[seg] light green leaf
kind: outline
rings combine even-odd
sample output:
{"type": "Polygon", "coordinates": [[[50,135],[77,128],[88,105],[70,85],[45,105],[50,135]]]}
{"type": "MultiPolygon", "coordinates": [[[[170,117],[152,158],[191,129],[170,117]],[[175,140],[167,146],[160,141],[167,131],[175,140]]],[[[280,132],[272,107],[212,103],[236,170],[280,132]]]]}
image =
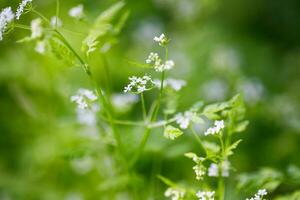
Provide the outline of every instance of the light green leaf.
{"type": "Polygon", "coordinates": [[[184,133],[181,130],[170,125],[169,125],[165,128],[164,133],[164,137],[167,137],[165,138],[173,140],[175,139],[182,135],[184,133]]]}
{"type": "Polygon", "coordinates": [[[240,140],[242,139],[238,140],[232,144],[227,148],[225,150],[225,155],[228,156],[232,155],[233,154],[233,150],[236,149],[239,144],[242,140],[240,140]]]}

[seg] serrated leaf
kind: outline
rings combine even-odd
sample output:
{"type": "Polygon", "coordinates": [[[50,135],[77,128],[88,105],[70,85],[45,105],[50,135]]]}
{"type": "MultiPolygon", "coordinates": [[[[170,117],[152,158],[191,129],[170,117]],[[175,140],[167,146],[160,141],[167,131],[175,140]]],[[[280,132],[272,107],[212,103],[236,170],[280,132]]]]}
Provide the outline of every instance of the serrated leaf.
{"type": "Polygon", "coordinates": [[[75,57],[73,53],[71,52],[67,46],[57,39],[56,38],[52,38],[49,40],[50,48],[51,46],[51,51],[55,56],[57,59],[62,60],[67,64],[69,65],[73,65],[75,61],[75,57]]]}
{"type": "Polygon", "coordinates": [[[250,121],[246,120],[244,121],[243,121],[239,123],[234,127],[234,131],[232,132],[243,132],[247,127],[249,123],[249,122],[250,121]]]}
{"type": "Polygon", "coordinates": [[[168,139],[173,140],[181,136],[184,133],[181,130],[170,125],[169,125],[165,128],[164,133],[164,137],[168,139]]]}
{"type": "MultiPolygon", "coordinates": [[[[114,32],[115,31],[113,25],[112,26],[112,21],[125,5],[126,4],[122,1],[116,3],[106,10],[99,15],[95,21],[92,28],[91,28],[87,37],[83,40],[82,45],[82,51],[86,53],[88,55],[87,56],[96,49],[94,45],[93,46],[93,48],[88,48],[90,47],[88,44],[95,44],[99,39],[99,38],[104,36],[110,32],[114,32]]],[[[119,28],[121,31],[122,24],[119,24],[119,28]]],[[[126,16],[127,15],[123,16],[125,18],[126,16]]],[[[119,23],[123,23],[122,21],[119,23]]],[[[125,20],[127,19],[122,19],[125,20]]]]}
{"type": "Polygon", "coordinates": [[[240,140],[242,139],[238,140],[232,144],[227,148],[226,147],[225,154],[227,156],[229,156],[233,154],[233,150],[236,149],[239,144],[242,140],[240,140]]]}

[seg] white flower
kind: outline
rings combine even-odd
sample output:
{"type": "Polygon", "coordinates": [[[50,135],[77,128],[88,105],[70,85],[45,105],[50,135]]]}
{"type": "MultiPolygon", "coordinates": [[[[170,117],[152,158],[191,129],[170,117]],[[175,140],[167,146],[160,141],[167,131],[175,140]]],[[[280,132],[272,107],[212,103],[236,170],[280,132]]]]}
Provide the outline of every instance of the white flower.
{"type": "Polygon", "coordinates": [[[38,41],[35,48],[35,51],[41,54],[44,54],[46,51],[46,42],[44,41],[38,41]]]}
{"type": "MultiPolygon", "coordinates": [[[[208,176],[213,177],[218,177],[220,173],[219,170],[219,166],[217,164],[213,163],[212,163],[208,169],[208,176]]],[[[221,164],[222,170],[221,169],[222,173],[223,178],[224,177],[228,177],[229,175],[230,166],[230,162],[227,160],[226,160],[221,164]]]]}
{"type": "Polygon", "coordinates": [[[206,135],[210,135],[211,133],[211,135],[218,134],[221,130],[225,128],[224,121],[222,120],[218,121],[215,121],[214,123],[214,127],[212,127],[208,129],[207,130],[204,134],[206,135]]]}
{"type": "Polygon", "coordinates": [[[117,111],[124,112],[128,111],[132,106],[134,103],[138,102],[139,99],[137,95],[131,94],[113,94],[112,97],[112,103],[114,107],[117,111]]]}
{"type": "Polygon", "coordinates": [[[84,109],[88,108],[90,102],[97,100],[97,96],[91,91],[86,89],[79,89],[76,95],[72,96],[71,97],[71,101],[76,103],[79,109],[84,109]]]}
{"type": "Polygon", "coordinates": [[[42,22],[43,21],[39,18],[32,20],[31,23],[31,39],[36,39],[41,37],[43,33],[42,22]]]}
{"type": "Polygon", "coordinates": [[[92,104],[89,109],[85,109],[78,107],[76,111],[77,115],[77,119],[80,124],[90,126],[96,126],[97,121],[97,117],[96,114],[100,109],[98,105],[96,104],[92,104]]]}
{"type": "Polygon", "coordinates": [[[163,34],[162,33],[159,37],[155,36],[154,39],[154,41],[159,43],[160,46],[165,46],[169,41],[169,39],[163,34]]]}
{"type": "Polygon", "coordinates": [[[264,196],[268,195],[267,194],[267,193],[266,189],[262,189],[258,190],[258,191],[254,196],[254,197],[248,198],[245,200],[264,200],[264,196]]]}
{"type": "Polygon", "coordinates": [[[84,8],[82,4],[79,5],[70,9],[69,12],[69,16],[70,16],[79,20],[80,18],[81,20],[84,16],[83,8],[84,10],[84,8]]]}
{"type": "Polygon", "coordinates": [[[196,112],[189,111],[185,111],[182,115],[182,113],[178,113],[175,117],[177,125],[178,123],[181,129],[187,129],[189,126],[191,122],[197,123],[201,123],[200,122],[201,119],[198,117],[196,112]]]}
{"type": "Polygon", "coordinates": [[[151,52],[146,60],[146,63],[149,64],[153,62],[156,63],[154,62],[160,61],[161,63],[161,60],[158,55],[159,54],[155,53],[151,52]]]}
{"type": "Polygon", "coordinates": [[[140,77],[132,76],[134,77],[129,77],[130,82],[124,89],[125,94],[127,92],[141,93],[148,90],[152,89],[153,84],[154,85],[153,81],[152,81],[150,76],[146,75],[142,76],[144,77],[140,77]]]}
{"type": "Polygon", "coordinates": [[[62,22],[61,19],[55,16],[53,16],[52,18],[51,16],[50,23],[50,24],[52,28],[57,27],[61,27],[62,26],[62,22]]]}
{"type": "Polygon", "coordinates": [[[174,61],[171,60],[167,60],[165,63],[161,64],[155,64],[154,67],[155,71],[160,72],[171,70],[175,65],[174,61]]]}
{"type": "Polygon", "coordinates": [[[212,163],[208,169],[208,176],[213,177],[218,177],[219,174],[218,165],[214,163],[212,163]]]}
{"type": "MultiPolygon", "coordinates": [[[[170,78],[169,79],[165,79],[164,82],[164,87],[169,87],[176,91],[178,91],[182,89],[182,86],[183,88],[186,84],[186,81],[178,79],[174,79],[170,78]]],[[[153,81],[156,87],[160,88],[161,86],[161,81],[158,79],[157,79],[153,80],[153,81]]]]}
{"type": "Polygon", "coordinates": [[[198,191],[196,194],[196,195],[199,199],[200,200],[214,200],[214,197],[215,191],[198,191]]]}
{"type": "Polygon", "coordinates": [[[193,166],[193,169],[196,175],[196,179],[198,180],[202,180],[204,175],[206,174],[206,168],[202,165],[196,164],[198,165],[193,166]]]}
{"type": "Polygon", "coordinates": [[[175,65],[174,61],[172,60],[168,60],[164,63],[163,63],[161,58],[159,57],[157,53],[155,53],[151,52],[146,60],[147,65],[148,64],[152,64],[155,70],[155,71],[160,72],[161,72],[172,69],[175,65]]]}
{"type": "Polygon", "coordinates": [[[0,14],[0,42],[3,38],[3,35],[5,32],[7,28],[7,25],[11,22],[13,21],[14,17],[14,15],[12,11],[11,7],[6,7],[8,8],[3,9],[0,14]]]}
{"type": "Polygon", "coordinates": [[[185,192],[184,190],[177,188],[169,188],[165,191],[164,195],[167,197],[171,197],[171,200],[182,200],[184,198],[185,192]]]}
{"type": "Polygon", "coordinates": [[[24,0],[19,4],[19,8],[18,6],[16,14],[16,18],[18,21],[20,17],[24,11],[24,7],[25,8],[27,4],[32,2],[32,0],[24,0]]]}

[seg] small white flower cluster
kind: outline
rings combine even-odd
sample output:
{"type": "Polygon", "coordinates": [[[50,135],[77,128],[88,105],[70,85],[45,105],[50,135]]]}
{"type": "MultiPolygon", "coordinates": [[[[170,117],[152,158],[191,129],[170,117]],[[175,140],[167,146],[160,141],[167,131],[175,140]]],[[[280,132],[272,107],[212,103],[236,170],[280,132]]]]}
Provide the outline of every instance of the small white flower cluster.
{"type": "MultiPolygon", "coordinates": [[[[208,176],[213,177],[218,177],[220,173],[219,172],[219,166],[217,164],[213,163],[212,163],[208,169],[208,176]]],[[[222,171],[222,176],[224,177],[228,177],[229,175],[230,166],[230,162],[227,160],[226,160],[222,163],[221,167],[222,167],[221,173],[222,171]]]]}
{"type": "Polygon", "coordinates": [[[62,20],[59,18],[55,16],[53,16],[52,18],[51,16],[50,23],[51,27],[53,28],[57,27],[61,27],[62,25],[62,20]]]}
{"type": "Polygon", "coordinates": [[[196,194],[196,195],[199,199],[200,200],[214,200],[214,197],[215,191],[198,191],[196,194]]]}
{"type": "Polygon", "coordinates": [[[268,194],[267,193],[266,189],[262,189],[258,190],[258,191],[255,195],[254,197],[248,198],[245,200],[264,200],[264,196],[268,194]]]}
{"type": "Polygon", "coordinates": [[[212,127],[208,129],[207,130],[204,134],[207,135],[211,135],[218,134],[221,130],[225,128],[224,121],[222,120],[218,120],[220,121],[215,121],[214,123],[214,127],[212,127]]]}
{"type": "Polygon", "coordinates": [[[177,188],[169,188],[165,191],[164,195],[167,197],[171,197],[171,200],[181,200],[183,199],[185,195],[185,191],[181,189],[177,188]]]}
{"type": "Polygon", "coordinates": [[[12,11],[11,7],[6,7],[8,8],[5,8],[1,11],[0,16],[0,42],[3,38],[3,35],[7,28],[7,25],[13,21],[14,17],[14,13],[12,11]]]}
{"type": "Polygon", "coordinates": [[[160,46],[165,46],[169,41],[169,39],[163,34],[162,33],[159,37],[155,36],[154,39],[154,41],[159,43],[160,46]]]}
{"type": "Polygon", "coordinates": [[[79,89],[76,95],[72,96],[71,97],[71,101],[76,103],[79,109],[85,109],[89,107],[89,102],[93,102],[93,101],[97,100],[97,96],[93,93],[95,92],[85,89],[81,89],[83,88],[79,89]]]}
{"type": "MultiPolygon", "coordinates": [[[[178,79],[174,79],[170,78],[165,80],[164,81],[164,87],[169,87],[176,91],[178,91],[182,89],[182,86],[183,88],[186,84],[186,81],[178,79]]],[[[161,81],[158,79],[157,79],[153,80],[153,81],[156,87],[160,88],[161,86],[161,81]]]]}
{"type": "Polygon", "coordinates": [[[94,126],[96,123],[96,114],[99,110],[99,106],[97,104],[93,104],[94,101],[97,100],[97,96],[93,93],[95,92],[85,89],[80,88],[78,91],[75,96],[71,96],[71,101],[76,103],[77,105],[77,110],[76,108],[78,122],[81,124],[87,125],[90,126],[94,126]]]}
{"type": "Polygon", "coordinates": [[[161,58],[159,57],[157,53],[155,53],[151,52],[146,60],[146,63],[149,64],[153,64],[155,71],[159,72],[168,71],[166,70],[171,70],[175,65],[174,61],[172,60],[167,60],[164,64],[161,58]]]}
{"type": "Polygon", "coordinates": [[[198,165],[193,166],[193,169],[196,175],[196,179],[198,180],[202,180],[204,176],[206,173],[206,168],[202,165],[196,164],[198,165]]]}
{"type": "Polygon", "coordinates": [[[112,103],[115,109],[118,111],[122,112],[127,111],[131,108],[134,103],[138,102],[139,99],[137,95],[133,94],[113,94],[112,97],[112,103]]]}
{"type": "Polygon", "coordinates": [[[196,175],[196,179],[198,180],[202,180],[204,175],[206,174],[206,169],[202,164],[202,163],[205,159],[202,157],[198,157],[195,153],[189,152],[191,153],[186,153],[185,156],[192,159],[196,164],[194,167],[193,165],[193,169],[196,175]]]}
{"type": "Polygon", "coordinates": [[[176,122],[180,127],[182,129],[187,129],[189,126],[191,122],[197,123],[201,123],[200,122],[201,119],[198,117],[196,112],[190,111],[186,111],[183,113],[179,113],[175,116],[176,122]]]}
{"type": "Polygon", "coordinates": [[[79,5],[70,9],[69,12],[69,16],[70,16],[78,20],[82,19],[83,17],[84,19],[84,14],[83,10],[84,8],[82,4],[79,5]]]}
{"type": "Polygon", "coordinates": [[[150,76],[146,75],[142,76],[144,77],[137,77],[135,76],[129,77],[130,82],[124,89],[125,94],[127,92],[141,93],[148,90],[152,89],[152,87],[154,84],[150,76]]]}
{"type": "Polygon", "coordinates": [[[36,39],[41,37],[43,33],[42,22],[41,18],[38,18],[31,21],[31,39],[36,39]]]}
{"type": "Polygon", "coordinates": [[[19,20],[20,18],[20,17],[24,11],[24,9],[27,5],[27,4],[32,2],[32,0],[23,0],[19,5],[17,9],[16,15],[16,19],[19,20]]]}

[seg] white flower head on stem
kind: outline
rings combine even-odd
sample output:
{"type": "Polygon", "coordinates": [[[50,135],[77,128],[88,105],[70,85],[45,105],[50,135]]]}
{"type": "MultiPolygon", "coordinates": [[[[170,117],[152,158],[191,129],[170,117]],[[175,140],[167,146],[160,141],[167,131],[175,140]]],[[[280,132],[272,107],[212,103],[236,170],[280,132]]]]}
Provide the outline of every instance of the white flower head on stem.
{"type": "Polygon", "coordinates": [[[135,76],[129,77],[130,83],[124,88],[124,92],[126,93],[128,92],[139,93],[143,93],[141,92],[147,91],[153,88],[154,84],[150,76],[146,75],[142,76],[144,77],[137,77],[135,76]]]}
{"type": "Polygon", "coordinates": [[[171,199],[172,200],[183,200],[183,199],[185,195],[185,191],[182,189],[170,187],[170,188],[167,189],[164,194],[166,198],[167,197],[170,197],[171,199]]]}
{"type": "Polygon", "coordinates": [[[169,39],[164,35],[166,34],[161,34],[161,35],[157,37],[157,36],[154,37],[154,41],[156,42],[161,46],[165,46],[169,43],[169,39]]]}
{"type": "Polygon", "coordinates": [[[51,16],[50,23],[51,27],[53,28],[58,27],[62,27],[62,23],[61,19],[55,16],[53,16],[52,18],[51,16]]]}
{"type": "Polygon", "coordinates": [[[79,109],[85,109],[89,107],[90,103],[96,100],[97,100],[97,96],[93,93],[95,92],[85,89],[81,89],[83,88],[79,89],[76,95],[72,96],[71,97],[71,101],[76,103],[79,109]]]}
{"type": "Polygon", "coordinates": [[[23,0],[19,5],[17,9],[16,15],[16,19],[19,20],[21,15],[23,14],[25,8],[28,4],[32,2],[32,0],[23,0]]]}
{"type": "Polygon", "coordinates": [[[198,191],[196,194],[196,195],[199,199],[200,200],[214,200],[214,197],[215,191],[198,191]]]}
{"type": "Polygon", "coordinates": [[[199,180],[203,180],[203,178],[206,173],[206,168],[202,165],[198,164],[194,166],[193,165],[193,169],[196,175],[196,179],[199,180]]]}
{"type": "Polygon", "coordinates": [[[14,17],[14,15],[12,11],[11,7],[6,7],[8,8],[3,9],[0,14],[0,42],[3,38],[3,35],[5,32],[7,28],[7,25],[13,21],[14,17]]]}
{"type": "Polygon", "coordinates": [[[267,194],[267,193],[266,189],[262,189],[258,190],[258,191],[254,196],[254,197],[248,198],[245,200],[264,200],[264,196],[268,195],[267,194]]]}
{"type": "Polygon", "coordinates": [[[207,130],[204,134],[207,135],[214,135],[219,133],[221,133],[219,132],[225,128],[224,121],[222,120],[218,120],[220,121],[215,121],[214,123],[214,127],[212,127],[208,129],[207,130]]]}
{"type": "Polygon", "coordinates": [[[70,9],[69,12],[69,16],[70,16],[78,20],[82,19],[83,17],[84,19],[84,14],[83,10],[84,8],[82,4],[79,5],[70,9]]]}
{"type": "Polygon", "coordinates": [[[193,165],[193,169],[196,175],[196,179],[198,180],[202,180],[204,176],[206,173],[206,169],[204,165],[201,163],[206,159],[202,157],[198,157],[195,153],[189,152],[190,153],[186,153],[185,156],[192,159],[196,164],[194,167],[193,165]]]}
{"type": "Polygon", "coordinates": [[[38,18],[31,21],[31,39],[36,39],[42,37],[43,32],[42,21],[40,18],[38,18]]]}
{"type": "Polygon", "coordinates": [[[160,72],[171,70],[175,65],[175,64],[173,60],[167,60],[164,64],[162,60],[157,53],[151,52],[146,60],[146,63],[149,64],[153,65],[153,66],[155,70],[155,71],[160,72]]]}

